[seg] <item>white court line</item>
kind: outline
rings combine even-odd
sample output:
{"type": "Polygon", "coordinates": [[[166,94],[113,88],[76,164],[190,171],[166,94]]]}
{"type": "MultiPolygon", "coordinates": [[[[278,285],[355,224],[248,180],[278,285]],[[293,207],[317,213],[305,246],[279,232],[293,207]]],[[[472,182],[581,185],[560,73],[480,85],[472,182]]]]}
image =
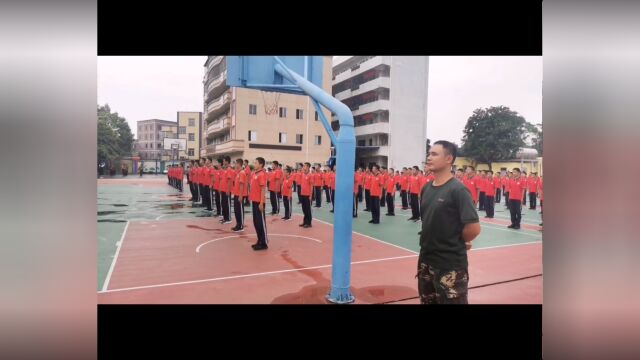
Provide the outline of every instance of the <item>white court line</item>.
{"type": "Polygon", "coordinates": [[[470,251],[482,250],[489,249],[501,248],[506,247],[510,247],[523,245],[536,244],[542,244],[542,241],[533,241],[531,242],[519,243],[503,245],[492,246],[488,247],[472,248],[470,251]]]}
{"type": "Polygon", "coordinates": [[[515,234],[519,234],[538,238],[539,236],[540,238],[541,234],[537,234],[526,232],[531,230],[518,231],[518,230],[505,229],[493,226],[490,226],[485,223],[481,223],[481,227],[486,227],[491,229],[509,232],[515,234]]]}
{"type": "MultiPolygon", "coordinates": [[[[403,250],[408,251],[414,254],[418,254],[418,252],[390,243],[380,240],[364,234],[354,231],[351,232],[373,240],[377,241],[386,245],[389,245],[403,250]]],[[[334,225],[328,222],[318,219],[313,219],[313,220],[329,225],[333,227],[334,225]]],[[[300,214],[296,213],[296,215],[300,216],[300,214]]]]}
{"type": "MultiPolygon", "coordinates": [[[[309,267],[290,269],[265,272],[241,275],[230,276],[197,280],[162,284],[142,286],[117,289],[99,291],[98,293],[108,293],[143,289],[163,287],[179,285],[183,285],[224,280],[260,276],[283,273],[317,269],[333,267],[330,263],[329,265],[324,265],[309,267]]],[[[404,255],[406,256],[401,256],[377,259],[352,262],[351,265],[376,262],[414,257],[418,255],[404,255]]]]}
{"type": "MultiPolygon", "coordinates": [[[[210,240],[203,243],[202,243],[196,247],[196,253],[199,253],[201,247],[209,243],[225,239],[242,237],[243,236],[255,236],[258,234],[243,234],[241,235],[234,235],[210,240]]],[[[302,238],[314,241],[320,243],[322,243],[322,241],[317,239],[304,236],[297,235],[283,234],[270,234],[268,235],[275,236],[296,237],[302,238]]]]}
{"type": "Polygon", "coordinates": [[[161,215],[155,218],[156,221],[161,219],[163,217],[168,215],[170,214],[163,214],[165,215],[161,215]]]}
{"type": "Polygon", "coordinates": [[[110,267],[104,282],[103,284],[102,291],[106,291],[116,263],[118,256],[123,244],[123,241],[129,225],[129,221],[127,221],[127,223],[123,232],[113,260],[110,267]]]}

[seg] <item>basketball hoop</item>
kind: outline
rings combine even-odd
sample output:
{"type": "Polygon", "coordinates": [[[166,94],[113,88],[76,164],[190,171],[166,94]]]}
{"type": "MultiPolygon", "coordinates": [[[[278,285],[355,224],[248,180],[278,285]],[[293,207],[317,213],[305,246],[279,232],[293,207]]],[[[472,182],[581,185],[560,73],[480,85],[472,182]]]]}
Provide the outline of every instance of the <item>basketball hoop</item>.
{"type": "Polygon", "coordinates": [[[278,103],[280,96],[280,92],[271,92],[261,91],[263,99],[264,109],[265,113],[267,117],[272,116],[278,112],[279,108],[278,103]]]}

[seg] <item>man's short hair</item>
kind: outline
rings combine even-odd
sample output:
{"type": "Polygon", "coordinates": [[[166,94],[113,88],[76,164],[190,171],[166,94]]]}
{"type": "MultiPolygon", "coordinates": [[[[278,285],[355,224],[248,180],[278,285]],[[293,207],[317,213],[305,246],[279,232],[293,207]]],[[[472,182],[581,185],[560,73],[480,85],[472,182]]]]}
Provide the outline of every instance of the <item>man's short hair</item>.
{"type": "Polygon", "coordinates": [[[457,157],[457,147],[454,143],[444,140],[439,140],[434,143],[434,145],[440,145],[445,149],[446,153],[452,156],[453,157],[452,161],[452,165],[454,163],[457,157]]]}

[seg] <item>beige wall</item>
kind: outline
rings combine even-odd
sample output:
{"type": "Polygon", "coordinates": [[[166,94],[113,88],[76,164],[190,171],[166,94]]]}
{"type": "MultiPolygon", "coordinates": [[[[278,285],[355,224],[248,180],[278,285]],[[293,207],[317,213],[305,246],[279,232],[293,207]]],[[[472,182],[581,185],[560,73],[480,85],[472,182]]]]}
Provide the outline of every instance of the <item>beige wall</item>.
{"type": "MultiPolygon", "coordinates": [[[[497,172],[503,167],[510,171],[514,168],[520,168],[521,170],[526,167],[527,173],[536,172],[539,176],[543,176],[543,167],[542,165],[543,161],[543,157],[539,157],[535,160],[525,160],[521,163],[520,161],[514,161],[498,162],[492,163],[492,171],[497,172]]],[[[473,165],[471,160],[467,158],[463,157],[458,157],[454,163],[457,168],[462,168],[468,165],[473,165]]],[[[488,164],[479,163],[474,166],[476,170],[489,170],[488,164]]]]}
{"type": "Polygon", "coordinates": [[[186,134],[179,134],[179,138],[187,140],[187,151],[180,152],[180,157],[185,157],[189,159],[199,159],[200,139],[200,121],[201,112],[178,112],[178,126],[186,126],[186,134]],[[194,133],[194,141],[188,141],[188,133],[194,133]],[[188,156],[188,149],[193,147],[194,151],[194,156],[188,156]],[[195,126],[189,126],[189,118],[195,119],[195,126]]]}

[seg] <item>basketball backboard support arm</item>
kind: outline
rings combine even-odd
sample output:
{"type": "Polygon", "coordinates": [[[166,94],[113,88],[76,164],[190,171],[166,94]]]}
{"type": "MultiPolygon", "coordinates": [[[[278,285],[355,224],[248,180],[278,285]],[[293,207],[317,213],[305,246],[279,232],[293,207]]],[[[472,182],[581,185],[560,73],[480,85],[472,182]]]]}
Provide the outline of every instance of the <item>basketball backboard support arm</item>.
{"type": "MultiPolygon", "coordinates": [[[[324,90],[288,68],[284,64],[278,57],[274,57],[277,62],[275,66],[275,71],[301,89],[312,98],[326,131],[336,147],[337,158],[336,189],[336,198],[342,200],[335,203],[334,224],[334,235],[332,269],[332,283],[330,292],[326,297],[328,301],[335,303],[352,303],[355,299],[350,290],[352,234],[352,207],[346,199],[353,199],[352,193],[354,177],[355,155],[355,141],[354,122],[352,112],[345,104],[328,94],[324,90]],[[338,116],[340,125],[340,130],[337,137],[332,130],[329,122],[321,110],[318,104],[322,104],[338,116]]],[[[305,73],[307,68],[305,61],[305,73]]]]}

